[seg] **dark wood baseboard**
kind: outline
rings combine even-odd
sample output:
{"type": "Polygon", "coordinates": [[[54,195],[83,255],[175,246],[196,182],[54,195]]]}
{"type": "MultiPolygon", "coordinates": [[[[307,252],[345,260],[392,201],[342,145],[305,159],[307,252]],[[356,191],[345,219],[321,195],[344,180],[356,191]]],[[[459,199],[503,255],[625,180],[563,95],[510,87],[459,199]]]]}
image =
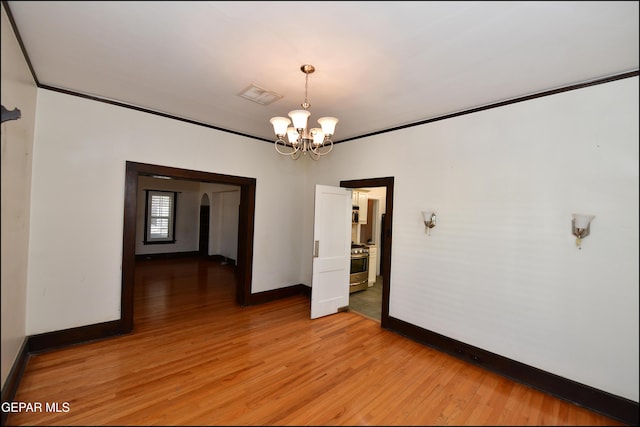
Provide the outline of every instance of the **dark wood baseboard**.
{"type": "Polygon", "coordinates": [[[308,291],[307,292],[308,287],[302,284],[296,284],[288,287],[272,290],[251,294],[249,300],[248,305],[254,305],[261,304],[279,299],[285,298],[297,295],[305,295],[308,291]]]}
{"type": "MultiPolygon", "coordinates": [[[[2,388],[1,395],[1,403],[13,401],[20,383],[29,358],[28,345],[28,339],[25,338],[20,348],[17,356],[8,374],[8,376],[2,388]]],[[[3,410],[0,421],[1,426],[5,425],[9,413],[3,410]]]]}
{"type": "Polygon", "coordinates": [[[393,317],[389,317],[389,325],[387,329],[420,343],[474,364],[508,378],[559,398],[587,408],[591,410],[630,425],[639,425],[639,403],[631,400],[608,393],[516,361],[467,344],[425,329],[393,317]]]}
{"type": "Polygon", "coordinates": [[[55,349],[121,335],[127,332],[122,330],[120,319],[112,321],[89,325],[50,332],[29,336],[28,341],[28,352],[31,354],[38,353],[55,349]]]}
{"type": "MultiPolygon", "coordinates": [[[[122,335],[131,331],[124,330],[121,319],[112,321],[55,331],[29,336],[26,340],[26,353],[33,354],[53,350],[59,348],[122,335]]],[[[301,284],[283,288],[251,294],[250,305],[255,305],[264,303],[287,297],[308,293],[310,288],[301,284]]]]}
{"type": "MultiPolygon", "coordinates": [[[[131,332],[123,329],[121,319],[112,321],[55,331],[30,336],[25,340],[24,351],[28,354],[35,354],[60,348],[108,338],[125,334],[131,332]]],[[[251,294],[250,305],[256,305],[292,296],[299,295],[309,294],[309,287],[299,284],[283,288],[251,294]]]]}
{"type": "Polygon", "coordinates": [[[226,257],[222,255],[211,255],[207,257],[209,258],[208,259],[222,263],[224,263],[235,267],[237,264],[236,265],[236,260],[226,257]]]}
{"type": "Polygon", "coordinates": [[[197,257],[201,254],[197,251],[190,251],[188,252],[176,252],[164,253],[142,254],[136,254],[135,257],[136,260],[143,260],[164,259],[172,259],[190,257],[188,258],[197,257]]]}
{"type": "Polygon", "coordinates": [[[300,285],[298,286],[302,286],[301,292],[302,294],[303,295],[309,298],[311,297],[311,287],[304,285],[300,285]]]}
{"type": "MultiPolygon", "coordinates": [[[[166,259],[194,258],[197,258],[202,256],[199,252],[195,251],[191,251],[189,252],[177,252],[167,253],[145,254],[136,254],[135,257],[136,261],[166,259]]],[[[209,255],[205,257],[210,260],[228,264],[229,265],[236,266],[236,260],[226,257],[222,255],[209,255]]]]}

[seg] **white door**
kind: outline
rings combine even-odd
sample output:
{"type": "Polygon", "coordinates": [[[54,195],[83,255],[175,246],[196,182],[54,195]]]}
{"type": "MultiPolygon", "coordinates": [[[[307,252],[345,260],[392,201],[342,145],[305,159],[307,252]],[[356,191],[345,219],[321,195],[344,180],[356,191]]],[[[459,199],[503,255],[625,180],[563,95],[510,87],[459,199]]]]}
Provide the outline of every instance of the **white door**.
{"type": "Polygon", "coordinates": [[[311,318],[313,319],[335,313],[343,308],[347,308],[349,303],[349,283],[350,263],[352,194],[350,189],[320,185],[316,185],[314,228],[314,244],[311,301],[311,318]]]}

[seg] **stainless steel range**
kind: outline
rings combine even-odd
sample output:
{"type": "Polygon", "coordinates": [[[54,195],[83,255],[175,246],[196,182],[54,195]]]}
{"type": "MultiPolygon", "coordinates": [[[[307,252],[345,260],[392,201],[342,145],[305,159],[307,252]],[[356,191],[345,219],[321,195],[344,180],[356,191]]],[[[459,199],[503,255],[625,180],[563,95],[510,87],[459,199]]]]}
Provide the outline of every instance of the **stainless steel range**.
{"type": "Polygon", "coordinates": [[[369,249],[365,245],[359,244],[351,244],[350,288],[350,293],[368,289],[369,253],[369,249]]]}

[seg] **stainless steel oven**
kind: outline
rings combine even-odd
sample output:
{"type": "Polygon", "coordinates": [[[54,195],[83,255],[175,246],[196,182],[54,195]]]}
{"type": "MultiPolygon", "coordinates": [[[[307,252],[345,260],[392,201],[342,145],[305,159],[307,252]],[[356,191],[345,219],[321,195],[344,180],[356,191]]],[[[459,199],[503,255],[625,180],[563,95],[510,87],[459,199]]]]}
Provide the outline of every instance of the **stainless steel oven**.
{"type": "Polygon", "coordinates": [[[350,279],[350,285],[349,289],[351,293],[368,289],[369,256],[368,249],[363,245],[352,245],[351,252],[350,279]]]}

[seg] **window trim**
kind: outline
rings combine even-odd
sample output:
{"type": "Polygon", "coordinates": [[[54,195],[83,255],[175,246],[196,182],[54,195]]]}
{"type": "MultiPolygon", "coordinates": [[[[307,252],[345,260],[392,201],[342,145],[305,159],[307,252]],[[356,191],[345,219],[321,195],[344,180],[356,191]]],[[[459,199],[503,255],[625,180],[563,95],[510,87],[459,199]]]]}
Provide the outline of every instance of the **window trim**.
{"type": "Polygon", "coordinates": [[[173,244],[177,241],[175,237],[176,225],[177,199],[177,192],[160,190],[151,190],[147,189],[145,192],[145,216],[144,235],[143,244],[147,245],[150,244],[173,244]],[[169,222],[169,236],[165,238],[154,238],[150,237],[151,214],[150,203],[153,195],[167,196],[171,197],[172,207],[169,222]]]}

